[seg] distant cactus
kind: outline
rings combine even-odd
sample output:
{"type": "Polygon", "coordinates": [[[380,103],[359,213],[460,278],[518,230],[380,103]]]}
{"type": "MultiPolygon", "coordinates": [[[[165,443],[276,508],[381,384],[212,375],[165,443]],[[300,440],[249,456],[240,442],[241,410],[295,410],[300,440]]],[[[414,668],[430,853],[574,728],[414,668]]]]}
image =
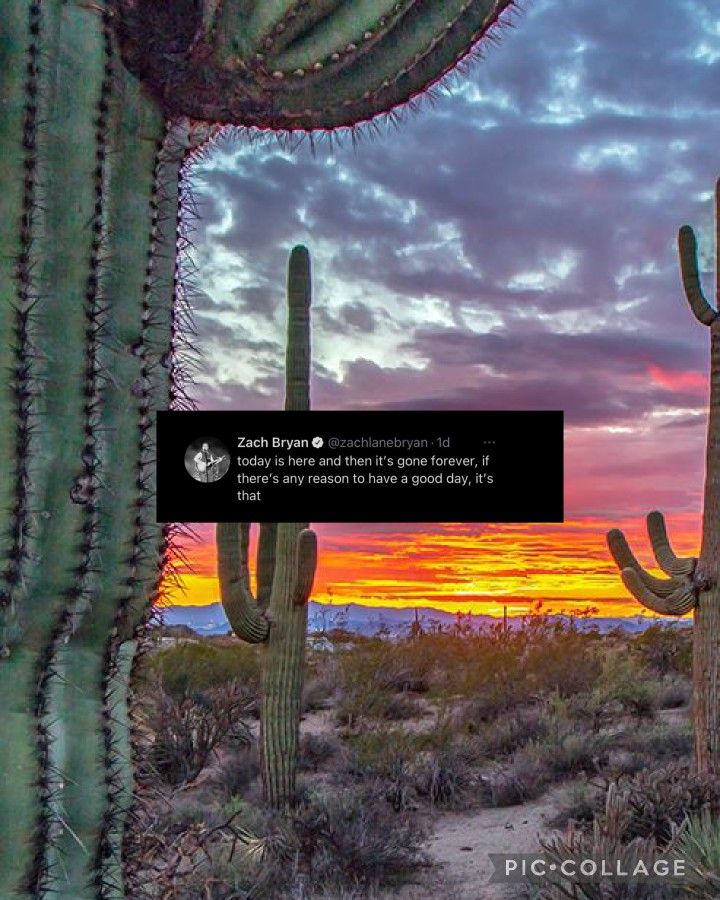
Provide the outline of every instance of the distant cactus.
{"type": "MultiPolygon", "coordinates": [[[[658,578],[645,571],[632,553],[622,532],[614,528],[608,534],[609,549],[622,574],[624,585],[645,607],[664,615],[682,615],[694,610],[693,655],[693,712],[695,732],[695,763],[699,771],[720,775],[720,589],[720,315],[704,296],[700,282],[697,255],[697,242],[691,227],[683,226],[679,233],[679,251],[682,281],[689,304],[697,320],[710,328],[711,346],[710,393],[701,551],[698,559],[677,557],[670,548],[662,514],[654,510],[647,518],[649,536],[658,565],[668,575],[668,579],[658,578]]],[[[716,234],[720,248],[720,180],[715,189],[716,234]]],[[[718,302],[720,300],[720,257],[716,261],[718,302]]]]}
{"type": "Polygon", "coordinates": [[[186,188],[185,163],[218,123],[298,132],[355,125],[411,100],[456,64],[512,4],[511,0],[412,0],[347,3],[313,0],[3,0],[0,32],[0,364],[6,376],[0,384],[0,756],[0,897],[120,898],[125,894],[121,836],[132,789],[126,701],[135,634],[159,588],[162,568],[169,556],[169,531],[154,524],[154,411],[183,405],[182,370],[176,351],[182,329],[182,284],[177,256],[185,241],[179,227],[186,188]]]}
{"type": "MultiPolygon", "coordinates": [[[[255,597],[251,591],[249,569],[249,524],[222,523],[217,525],[218,567],[222,602],[232,628],[237,636],[251,643],[264,643],[261,726],[262,774],[266,800],[274,808],[286,808],[292,803],[295,791],[298,739],[304,673],[308,602],[315,574],[317,553],[315,533],[305,524],[260,524],[258,540],[255,597]]],[[[291,254],[288,276],[288,334],[286,364],[286,410],[309,410],[311,283],[309,257],[305,247],[295,247],[291,254]]]]}

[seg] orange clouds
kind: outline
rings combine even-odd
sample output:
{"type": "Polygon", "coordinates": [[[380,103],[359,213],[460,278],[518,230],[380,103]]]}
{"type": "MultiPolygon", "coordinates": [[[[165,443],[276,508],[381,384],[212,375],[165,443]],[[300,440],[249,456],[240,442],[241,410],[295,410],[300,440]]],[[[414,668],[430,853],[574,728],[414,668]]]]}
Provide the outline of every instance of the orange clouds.
{"type": "MultiPolygon", "coordinates": [[[[600,615],[637,615],[642,608],[626,594],[605,546],[604,532],[620,523],[590,518],[567,521],[564,525],[485,525],[449,524],[402,526],[387,526],[381,533],[360,525],[351,533],[336,530],[333,526],[320,526],[320,558],[314,594],[315,601],[337,604],[356,603],[381,607],[429,606],[448,610],[501,615],[505,604],[512,615],[525,613],[540,599],[549,612],[597,608],[600,615]]],[[[184,575],[186,593],[174,602],[204,605],[218,600],[214,548],[208,528],[202,534],[202,542],[190,551],[194,572],[184,575]]],[[[692,516],[678,516],[669,522],[679,552],[693,552],[697,524],[692,516]]],[[[647,539],[640,520],[622,523],[641,560],[649,564],[647,539]]]]}

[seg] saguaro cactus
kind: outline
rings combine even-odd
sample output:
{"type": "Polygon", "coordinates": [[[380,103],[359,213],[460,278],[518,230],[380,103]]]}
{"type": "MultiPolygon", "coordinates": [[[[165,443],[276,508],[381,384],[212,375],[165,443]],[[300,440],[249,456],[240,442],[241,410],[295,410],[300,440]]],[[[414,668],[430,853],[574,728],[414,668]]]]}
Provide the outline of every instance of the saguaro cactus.
{"type": "MultiPolygon", "coordinates": [[[[695,732],[695,762],[698,770],[720,775],[720,577],[720,316],[717,305],[720,300],[720,257],[716,261],[716,306],[712,306],[704,296],[699,275],[696,238],[691,227],[683,226],[679,233],[679,252],[682,281],[690,308],[698,321],[710,329],[711,347],[710,392],[701,549],[699,558],[678,558],[670,547],[662,514],[656,511],[647,516],[648,532],[657,563],[670,578],[656,578],[642,568],[630,549],[621,531],[614,529],[607,534],[610,551],[621,572],[625,587],[646,607],[663,615],[682,615],[694,610],[693,651],[693,712],[695,732]]],[[[716,241],[720,248],[720,180],[715,189],[716,241]]]]}
{"type": "MultiPolygon", "coordinates": [[[[315,533],[305,524],[261,524],[258,537],[255,597],[251,591],[248,560],[250,524],[220,523],[217,527],[218,567],[222,602],[234,633],[249,643],[264,643],[261,725],[262,774],[266,800],[274,808],[286,808],[292,803],[295,791],[296,763],[304,670],[307,623],[307,604],[315,575],[317,552],[315,533]]],[[[285,410],[306,410],[310,408],[309,384],[310,370],[310,312],[311,292],[309,256],[305,247],[295,247],[291,254],[288,275],[288,323],[285,410]]]]}
{"type": "Polygon", "coordinates": [[[0,735],[0,897],[120,898],[124,893],[120,856],[129,785],[124,676],[133,654],[133,634],[158,589],[160,573],[168,554],[168,534],[153,522],[153,411],[182,403],[177,350],[182,289],[176,261],[186,162],[197,141],[218,123],[286,130],[330,129],[370,118],[414,97],[470,51],[513,0],[414,0],[344,3],[333,0],[3,0],[0,28],[0,360],[5,377],[0,384],[0,735]]]}

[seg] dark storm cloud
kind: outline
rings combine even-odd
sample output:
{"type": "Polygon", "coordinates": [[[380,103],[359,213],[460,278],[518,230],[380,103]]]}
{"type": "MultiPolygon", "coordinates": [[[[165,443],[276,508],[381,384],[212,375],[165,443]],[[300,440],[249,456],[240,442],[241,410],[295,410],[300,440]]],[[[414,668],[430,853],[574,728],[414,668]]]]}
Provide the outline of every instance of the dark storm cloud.
{"type": "Polygon", "coordinates": [[[407,346],[419,351],[433,363],[456,365],[482,365],[490,367],[495,373],[510,374],[516,371],[521,359],[524,372],[547,369],[611,371],[612,375],[644,373],[651,364],[681,372],[696,371],[698,360],[693,348],[671,336],[649,337],[633,332],[602,331],[598,333],[560,334],[540,329],[526,322],[501,333],[473,334],[457,329],[417,329],[412,342],[407,346]]]}
{"type": "Polygon", "coordinates": [[[378,316],[366,303],[356,302],[343,304],[335,314],[330,313],[327,309],[320,307],[314,313],[315,326],[327,332],[342,335],[352,331],[363,333],[370,333],[376,330],[378,316]]]}

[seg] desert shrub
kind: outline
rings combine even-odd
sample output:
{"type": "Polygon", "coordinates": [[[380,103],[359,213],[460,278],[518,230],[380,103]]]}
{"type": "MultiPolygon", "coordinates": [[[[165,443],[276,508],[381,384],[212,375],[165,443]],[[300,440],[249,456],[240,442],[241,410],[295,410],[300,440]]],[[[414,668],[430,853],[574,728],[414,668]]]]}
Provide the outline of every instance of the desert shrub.
{"type": "Polygon", "coordinates": [[[391,886],[403,880],[425,860],[421,847],[426,835],[423,826],[412,816],[394,812],[378,793],[376,787],[371,785],[342,791],[316,791],[306,796],[294,813],[294,827],[300,850],[300,868],[307,873],[314,888],[360,888],[366,891],[383,886],[391,886]]]}
{"type": "Polygon", "coordinates": [[[642,664],[650,668],[662,676],[673,674],[690,677],[692,669],[692,627],[659,623],[649,627],[632,639],[631,646],[637,653],[642,664]]]}
{"type": "Polygon", "coordinates": [[[596,632],[580,630],[573,619],[551,619],[541,616],[527,624],[531,636],[523,661],[529,682],[540,694],[554,694],[564,698],[591,691],[602,671],[602,656],[599,636],[596,632]]]}
{"type": "Polygon", "coordinates": [[[526,746],[515,753],[513,763],[525,757],[536,761],[538,765],[546,771],[548,781],[556,781],[576,776],[583,772],[589,774],[599,771],[606,761],[611,738],[607,735],[579,729],[572,722],[561,717],[548,717],[546,734],[542,739],[530,741],[526,746]]]}
{"type": "Polygon", "coordinates": [[[513,699],[500,688],[493,685],[489,685],[462,704],[454,716],[455,727],[458,731],[472,734],[488,730],[484,727],[490,723],[494,723],[502,716],[508,715],[509,710],[513,704],[513,699]]]}
{"type": "Polygon", "coordinates": [[[343,773],[358,783],[374,782],[377,789],[393,808],[400,810],[409,809],[415,805],[415,761],[417,754],[413,736],[399,730],[381,729],[356,736],[351,741],[343,773]]]}
{"type": "Polygon", "coordinates": [[[450,746],[431,753],[415,766],[415,787],[419,796],[427,799],[431,806],[448,809],[459,809],[465,807],[472,796],[478,793],[481,787],[479,773],[470,766],[461,748],[450,746]]]}
{"type": "Polygon", "coordinates": [[[674,763],[652,772],[643,771],[631,776],[620,779],[617,783],[618,792],[622,793],[627,816],[626,833],[631,837],[649,837],[660,843],[667,843],[676,829],[680,827],[687,816],[695,814],[704,809],[720,814],[720,782],[708,775],[692,773],[688,765],[674,763]]]}
{"type": "Polygon", "coordinates": [[[630,652],[627,647],[619,647],[611,650],[605,654],[600,682],[600,689],[604,697],[619,704],[623,712],[639,719],[650,718],[654,715],[656,694],[653,690],[654,683],[650,673],[641,665],[638,655],[630,652]]]}
{"type": "Polygon", "coordinates": [[[302,707],[304,712],[324,710],[330,708],[336,691],[336,686],[334,682],[331,678],[324,675],[318,675],[308,679],[305,683],[302,696],[302,707]]]}
{"type": "Polygon", "coordinates": [[[383,776],[398,757],[410,763],[415,758],[416,752],[414,737],[403,730],[385,727],[352,736],[349,741],[348,770],[362,776],[383,776]]]}
{"type": "Polygon", "coordinates": [[[243,750],[234,753],[223,761],[219,769],[219,781],[228,799],[244,794],[252,783],[260,776],[260,763],[256,747],[252,745],[247,747],[243,750]]]}
{"type": "Polygon", "coordinates": [[[612,784],[603,800],[603,810],[595,817],[591,831],[580,829],[571,822],[564,836],[557,834],[549,840],[541,840],[541,845],[553,870],[548,872],[545,884],[535,892],[535,896],[549,900],[559,900],[570,897],[574,900],[674,900],[685,895],[670,883],[633,881],[635,882],[584,882],[562,876],[560,867],[564,863],[573,862],[578,872],[582,861],[593,860],[597,863],[609,859],[617,862],[627,871],[632,871],[641,860],[647,865],[667,854],[668,846],[659,846],[653,838],[634,836],[628,826],[631,816],[626,806],[625,796],[612,784]]]}
{"type": "Polygon", "coordinates": [[[525,755],[520,755],[508,766],[496,769],[481,778],[481,783],[487,803],[495,807],[503,807],[521,804],[539,797],[547,788],[549,781],[547,769],[537,760],[525,755]]]}
{"type": "Polygon", "coordinates": [[[231,682],[222,687],[218,687],[178,700],[160,690],[149,718],[149,724],[155,736],[150,751],[150,760],[156,771],[167,783],[175,785],[194,780],[206,764],[210,755],[220,742],[231,735],[235,743],[250,742],[250,733],[245,720],[253,702],[246,692],[231,682]]]}
{"type": "Polygon", "coordinates": [[[543,738],[548,733],[548,721],[542,710],[536,706],[531,708],[515,710],[491,722],[478,725],[471,717],[464,730],[474,735],[474,744],[477,749],[489,758],[508,756],[531,741],[543,738]]]}
{"type": "Polygon", "coordinates": [[[636,756],[644,767],[654,767],[665,762],[689,757],[693,749],[693,736],[691,724],[669,725],[662,722],[626,729],[614,738],[614,748],[636,756]]]}
{"type": "Polygon", "coordinates": [[[688,705],[691,699],[692,689],[690,682],[686,679],[678,676],[663,679],[657,686],[656,691],[656,707],[659,709],[677,709],[688,705]]]}
{"type": "Polygon", "coordinates": [[[622,708],[620,704],[608,697],[602,689],[595,687],[592,691],[585,693],[579,693],[569,698],[567,704],[568,716],[589,728],[594,733],[598,733],[620,715],[622,708]]]}
{"type": "Polygon", "coordinates": [[[151,672],[158,677],[164,692],[177,699],[231,682],[237,682],[249,693],[258,693],[260,681],[260,659],[257,647],[239,641],[229,645],[214,645],[210,642],[187,643],[163,650],[153,655],[148,662],[151,672]]]}
{"type": "Polygon", "coordinates": [[[416,698],[404,693],[400,694],[393,694],[386,698],[380,709],[381,718],[390,721],[405,721],[422,717],[425,713],[425,709],[422,703],[416,698]]]}
{"type": "Polygon", "coordinates": [[[166,838],[179,835],[188,830],[191,826],[203,823],[207,817],[207,808],[195,799],[179,795],[169,799],[158,808],[152,830],[166,838]]]}
{"type": "Polygon", "coordinates": [[[306,733],[301,736],[299,748],[299,766],[301,770],[317,772],[323,766],[338,756],[342,750],[342,744],[336,736],[330,733],[306,733]]]}
{"type": "Polygon", "coordinates": [[[593,821],[599,805],[600,788],[585,781],[578,781],[571,784],[565,792],[563,797],[559,800],[557,812],[550,822],[552,828],[566,828],[569,821],[581,825],[590,825],[593,821]]]}
{"type": "Polygon", "coordinates": [[[362,719],[380,719],[388,721],[400,721],[415,718],[424,714],[424,708],[418,699],[405,693],[391,693],[371,687],[366,687],[359,683],[345,690],[335,709],[335,718],[338,724],[352,726],[362,719]]]}

